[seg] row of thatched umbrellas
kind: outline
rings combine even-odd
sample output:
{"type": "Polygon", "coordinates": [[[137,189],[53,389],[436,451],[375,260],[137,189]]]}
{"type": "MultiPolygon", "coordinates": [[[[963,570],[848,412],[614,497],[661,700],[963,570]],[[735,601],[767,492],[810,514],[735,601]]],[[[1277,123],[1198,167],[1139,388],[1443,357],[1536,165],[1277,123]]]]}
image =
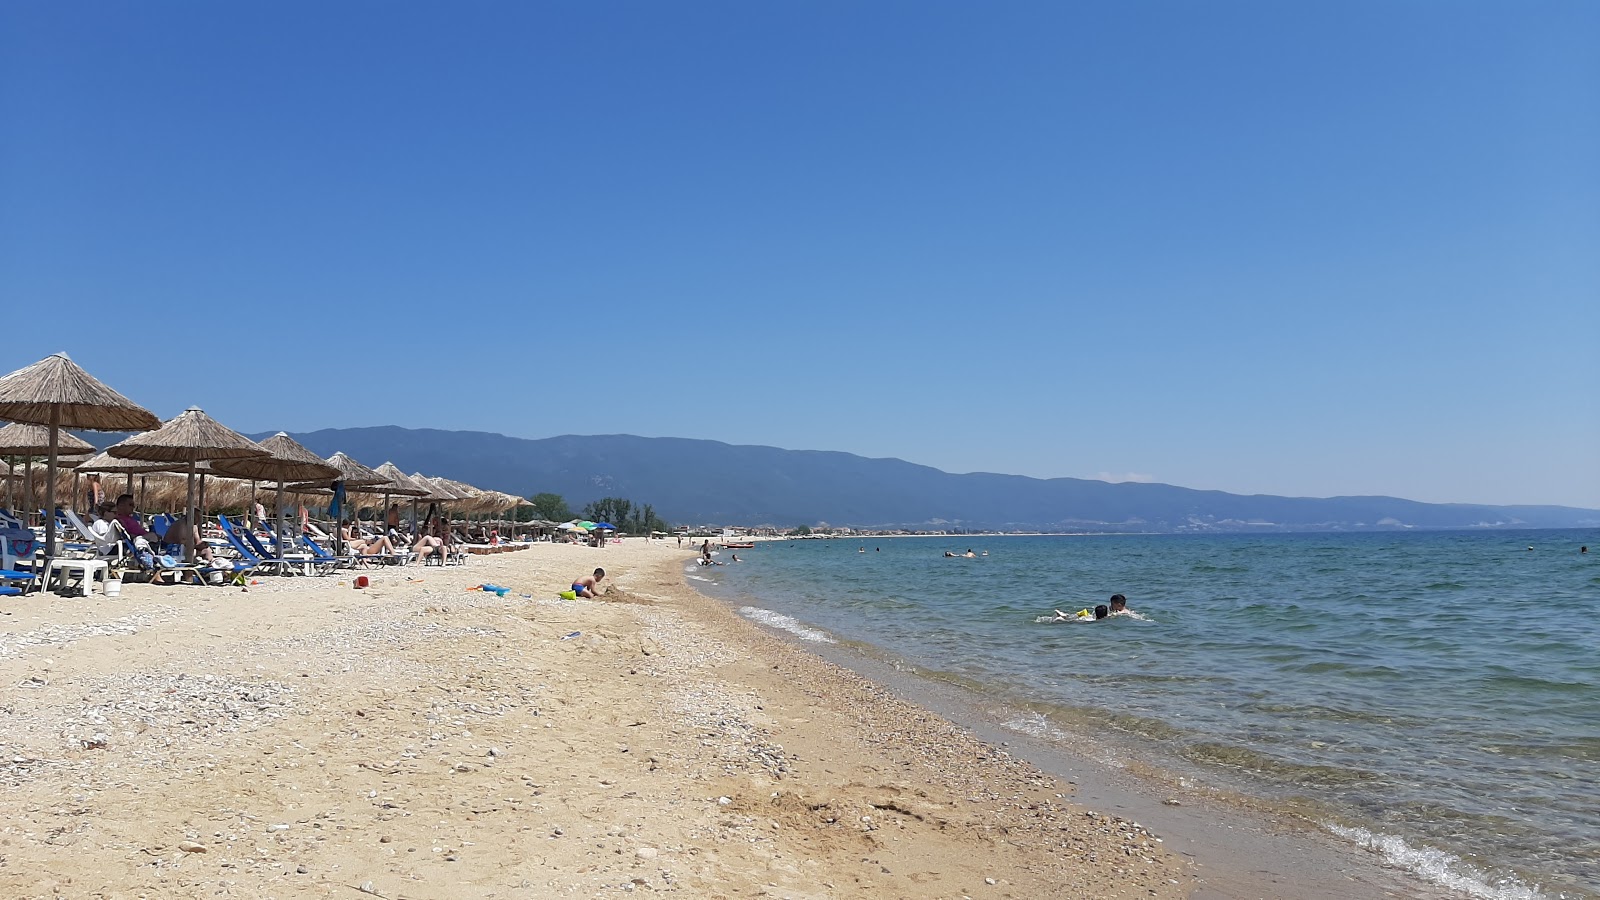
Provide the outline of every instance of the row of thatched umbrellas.
{"type": "MultiPolygon", "coordinates": [[[[257,444],[193,407],[163,424],[155,415],[98,381],[61,353],[0,378],[0,418],[15,423],[0,429],[0,455],[11,457],[47,456],[46,520],[46,554],[53,554],[56,543],[56,487],[63,454],[75,459],[67,467],[81,473],[138,475],[178,472],[187,476],[186,509],[189,523],[197,522],[196,481],[202,491],[206,475],[276,484],[280,534],[283,491],[332,490],[337,504],[345,489],[383,495],[386,509],[392,496],[433,503],[488,500],[509,507],[523,501],[514,495],[481,491],[463,483],[404,474],[390,462],[372,470],[340,452],[325,461],[282,432],[257,444]],[[139,432],[92,458],[93,447],[63,429],[139,432]]],[[[187,531],[186,555],[192,562],[197,528],[187,531]]]]}

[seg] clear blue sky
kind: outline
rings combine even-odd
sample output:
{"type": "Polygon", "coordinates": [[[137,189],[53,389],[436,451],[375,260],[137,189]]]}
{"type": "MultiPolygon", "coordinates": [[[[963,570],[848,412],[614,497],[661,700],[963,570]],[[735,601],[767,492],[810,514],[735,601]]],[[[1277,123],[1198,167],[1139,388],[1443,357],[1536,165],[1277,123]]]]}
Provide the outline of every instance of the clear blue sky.
{"type": "Polygon", "coordinates": [[[242,431],[379,424],[496,431],[519,436],[628,432],[895,456],[953,471],[1145,478],[1201,488],[1300,495],[1382,493],[1435,501],[1600,504],[1600,11],[1596,2],[1107,2],[61,3],[10,1],[0,9],[0,295],[9,314],[0,372],[60,350],[165,418],[195,404],[242,431]]]}

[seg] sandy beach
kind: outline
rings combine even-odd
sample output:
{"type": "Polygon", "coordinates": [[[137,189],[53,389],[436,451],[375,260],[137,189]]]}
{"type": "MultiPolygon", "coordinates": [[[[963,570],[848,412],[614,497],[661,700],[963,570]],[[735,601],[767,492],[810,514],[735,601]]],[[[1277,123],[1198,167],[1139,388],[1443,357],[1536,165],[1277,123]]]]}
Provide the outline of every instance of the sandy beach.
{"type": "Polygon", "coordinates": [[[128,584],[119,598],[8,598],[0,622],[0,677],[9,688],[0,739],[0,894],[9,897],[574,897],[662,892],[694,897],[1187,897],[1195,888],[1194,868],[1141,826],[1074,805],[1070,786],[862,678],[769,635],[684,585],[685,548],[632,540],[602,550],[561,544],[471,559],[465,568],[370,569],[371,587],[355,590],[350,576],[266,578],[247,588],[172,588],[128,584]],[[558,601],[556,591],[597,564],[608,568],[611,592],[600,601],[558,601]],[[485,581],[512,588],[507,598],[468,589],[485,581]]]}

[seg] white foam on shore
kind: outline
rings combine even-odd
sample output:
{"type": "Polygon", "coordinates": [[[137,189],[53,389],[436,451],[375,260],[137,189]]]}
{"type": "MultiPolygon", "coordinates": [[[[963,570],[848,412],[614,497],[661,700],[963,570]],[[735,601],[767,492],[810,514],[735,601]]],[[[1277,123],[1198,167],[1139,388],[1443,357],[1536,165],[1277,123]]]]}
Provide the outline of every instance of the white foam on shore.
{"type": "Polygon", "coordinates": [[[1059,739],[1064,736],[1062,731],[1050,723],[1041,713],[1029,713],[1003,722],[1002,726],[1010,730],[1037,738],[1050,739],[1059,739]]]}
{"type": "Polygon", "coordinates": [[[836,639],[824,631],[809,626],[792,617],[766,609],[745,605],[738,610],[740,614],[754,621],[795,635],[803,640],[820,643],[837,643],[836,639]]]}
{"type": "Polygon", "coordinates": [[[1383,857],[1387,864],[1403,869],[1428,881],[1477,900],[1551,900],[1549,895],[1511,876],[1494,877],[1473,866],[1454,854],[1431,848],[1411,846],[1398,836],[1374,833],[1364,828],[1323,823],[1329,831],[1383,857]]]}

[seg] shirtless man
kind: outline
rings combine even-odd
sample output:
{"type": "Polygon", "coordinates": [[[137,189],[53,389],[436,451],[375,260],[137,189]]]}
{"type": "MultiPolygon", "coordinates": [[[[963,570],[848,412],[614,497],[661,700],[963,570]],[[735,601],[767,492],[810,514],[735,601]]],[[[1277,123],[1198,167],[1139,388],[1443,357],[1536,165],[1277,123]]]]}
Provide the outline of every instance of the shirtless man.
{"type": "Polygon", "coordinates": [[[596,568],[592,575],[587,575],[573,581],[570,588],[579,598],[596,598],[599,594],[599,584],[606,574],[604,568],[596,568]]]}

